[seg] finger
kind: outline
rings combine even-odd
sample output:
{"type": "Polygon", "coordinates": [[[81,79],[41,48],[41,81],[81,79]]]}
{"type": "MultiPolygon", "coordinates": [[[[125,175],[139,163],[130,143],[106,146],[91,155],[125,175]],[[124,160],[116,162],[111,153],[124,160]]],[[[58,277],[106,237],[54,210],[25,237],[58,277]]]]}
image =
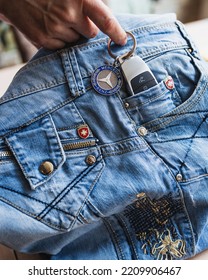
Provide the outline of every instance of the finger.
{"type": "Polygon", "coordinates": [[[39,43],[39,47],[43,47],[47,49],[53,50],[57,49],[61,49],[61,48],[65,47],[66,43],[66,42],[63,41],[58,39],[50,38],[48,39],[47,39],[43,42],[39,43]]]}
{"type": "Polygon", "coordinates": [[[65,35],[63,32],[63,27],[66,26],[70,29],[71,28],[76,32],[82,35],[87,38],[91,38],[96,36],[99,31],[98,27],[86,16],[83,13],[83,1],[73,0],[75,1],[71,1],[71,6],[68,6],[67,2],[62,3],[62,2],[51,4],[50,8],[44,16],[45,24],[47,32],[52,36],[57,36],[62,39],[63,38],[68,41],[75,41],[69,37],[71,35],[68,31],[65,35]],[[63,36],[60,35],[63,34],[63,36]],[[67,39],[68,36],[68,40],[67,39]]]}
{"type": "Polygon", "coordinates": [[[77,22],[76,26],[75,24],[74,27],[74,28],[78,33],[87,38],[93,38],[98,34],[99,30],[99,28],[86,16],[82,15],[77,22]]]}
{"type": "Polygon", "coordinates": [[[54,22],[53,19],[49,18],[45,18],[45,25],[46,31],[49,37],[58,39],[69,43],[77,41],[80,37],[80,34],[77,32],[72,28],[67,26],[67,25],[60,22],[54,22]]]}
{"type": "Polygon", "coordinates": [[[116,44],[123,45],[126,43],[127,37],[126,33],[122,28],[116,19],[112,14],[112,13],[108,7],[101,1],[97,1],[85,0],[83,4],[83,10],[84,14],[90,18],[100,29],[102,31],[110,37],[116,44]]]}

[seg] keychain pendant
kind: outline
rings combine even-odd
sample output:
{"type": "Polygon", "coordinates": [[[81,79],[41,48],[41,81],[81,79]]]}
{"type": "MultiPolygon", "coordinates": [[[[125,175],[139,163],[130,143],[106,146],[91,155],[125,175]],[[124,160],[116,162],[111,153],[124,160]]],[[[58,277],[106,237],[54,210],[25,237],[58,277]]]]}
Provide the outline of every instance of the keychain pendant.
{"type": "Polygon", "coordinates": [[[91,82],[94,89],[100,94],[108,96],[108,95],[112,95],[119,91],[122,85],[123,81],[123,79],[120,72],[117,68],[110,65],[105,65],[98,67],[93,73],[91,78],[91,82]]]}

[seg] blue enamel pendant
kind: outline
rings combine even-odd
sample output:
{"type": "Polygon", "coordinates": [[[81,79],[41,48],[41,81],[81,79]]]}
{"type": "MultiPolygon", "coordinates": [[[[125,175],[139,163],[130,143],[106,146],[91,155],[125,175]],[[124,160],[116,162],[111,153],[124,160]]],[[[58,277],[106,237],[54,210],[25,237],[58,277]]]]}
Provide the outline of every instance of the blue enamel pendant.
{"type": "Polygon", "coordinates": [[[111,95],[119,91],[122,85],[123,80],[120,72],[118,69],[110,65],[105,65],[98,67],[93,73],[91,78],[91,82],[94,89],[99,93],[106,96],[111,95]]]}

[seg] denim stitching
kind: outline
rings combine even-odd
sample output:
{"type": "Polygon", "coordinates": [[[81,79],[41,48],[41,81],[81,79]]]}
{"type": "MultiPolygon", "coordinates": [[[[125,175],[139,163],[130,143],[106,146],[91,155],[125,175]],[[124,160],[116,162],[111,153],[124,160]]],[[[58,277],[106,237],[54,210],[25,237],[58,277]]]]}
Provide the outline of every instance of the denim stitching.
{"type": "Polygon", "coordinates": [[[82,170],[82,172],[78,177],[74,178],[74,180],[58,194],[58,196],[52,200],[52,201],[45,209],[40,212],[38,216],[42,219],[43,218],[63,199],[70,191],[73,188],[86,176],[101,162],[99,160],[95,165],[89,168],[88,166],[83,172],[82,170]],[[44,213],[45,212],[47,213],[44,213]]]}
{"type": "MultiPolygon", "coordinates": [[[[29,212],[22,208],[17,206],[17,205],[14,204],[4,198],[0,197],[0,200],[4,202],[5,203],[6,203],[11,206],[30,217],[34,218],[38,221],[39,221],[37,215],[33,215],[35,214],[29,212]]],[[[41,220],[41,222],[48,226],[50,226],[52,228],[57,229],[62,231],[66,231],[64,230],[66,229],[59,226],[52,224],[50,222],[43,220],[41,220]]]]}
{"type": "Polygon", "coordinates": [[[105,219],[102,219],[104,224],[106,227],[112,239],[112,242],[115,248],[118,255],[118,259],[120,259],[125,260],[125,256],[121,247],[119,243],[119,241],[118,237],[109,220],[108,218],[108,220],[104,218],[105,219]]]}
{"type": "MultiPolygon", "coordinates": [[[[34,201],[42,204],[46,206],[49,206],[50,204],[46,202],[40,200],[36,198],[20,192],[9,188],[7,187],[0,186],[0,188],[6,190],[17,194],[18,195],[24,196],[25,197],[34,201]]],[[[64,213],[64,214],[68,214],[72,217],[74,218],[75,217],[68,212],[63,210],[58,207],[55,207],[54,209],[64,213]]],[[[11,204],[15,205],[17,204],[15,204],[11,202],[10,202],[11,204]]],[[[32,214],[35,216],[38,216],[34,214],[32,214]]],[[[17,207],[19,207],[18,204],[17,207]]]]}
{"type": "Polygon", "coordinates": [[[129,247],[130,247],[132,252],[134,256],[132,259],[138,260],[139,258],[138,254],[137,253],[136,248],[132,239],[131,234],[132,233],[130,233],[125,221],[122,216],[118,214],[117,216],[116,214],[116,216],[118,220],[121,224],[121,226],[126,235],[127,239],[129,242],[129,247]]]}
{"type": "MultiPolygon", "coordinates": [[[[40,181],[40,179],[36,179],[37,182],[38,180],[38,183],[34,183],[34,180],[29,178],[32,176],[28,176],[28,172],[25,169],[24,165],[22,165],[17,156],[16,152],[10,144],[10,143],[6,138],[6,141],[10,149],[13,153],[25,177],[26,178],[27,178],[29,182],[31,181],[35,188],[40,185],[41,185],[51,179],[51,178],[55,173],[57,170],[58,166],[62,165],[64,161],[64,153],[61,147],[61,143],[57,134],[56,132],[55,134],[55,126],[50,115],[48,115],[47,118],[48,118],[47,123],[46,125],[48,126],[49,121],[52,128],[56,139],[59,144],[60,145],[56,145],[56,152],[58,152],[61,156],[61,160],[51,176],[46,177],[48,178],[43,179],[43,177],[40,181]]],[[[26,167],[30,170],[30,168],[26,167]]]]}
{"type": "Polygon", "coordinates": [[[194,107],[200,100],[200,99],[205,92],[208,84],[205,84],[203,88],[199,94],[197,96],[194,101],[190,102],[187,102],[187,105],[185,101],[181,106],[180,106],[173,110],[172,112],[160,117],[157,119],[147,123],[144,126],[150,130],[152,132],[154,132],[162,128],[163,128],[171,122],[179,118],[180,115],[189,113],[188,110],[194,107]],[[158,122],[160,123],[156,125],[153,124],[158,122]],[[166,119],[168,120],[165,120],[166,119]]]}
{"type": "Polygon", "coordinates": [[[182,258],[186,253],[186,244],[184,240],[180,239],[180,237],[173,226],[171,226],[171,220],[174,215],[182,210],[183,208],[181,201],[176,200],[174,201],[171,194],[164,196],[157,200],[152,200],[144,193],[137,195],[137,200],[131,205],[126,208],[124,214],[128,219],[131,226],[134,231],[137,238],[140,243],[141,241],[141,248],[144,254],[148,254],[158,259],[169,259],[182,258]]]}
{"type": "Polygon", "coordinates": [[[48,115],[52,115],[52,113],[53,113],[57,110],[58,110],[71,102],[73,101],[70,99],[66,99],[65,101],[50,109],[48,110],[47,108],[47,111],[25,123],[24,123],[18,127],[14,129],[13,129],[2,136],[5,137],[3,138],[7,137],[12,134],[19,131],[20,130],[27,126],[28,126],[33,123],[37,121],[42,118],[46,117],[48,115]]]}
{"type": "Polygon", "coordinates": [[[38,91],[46,90],[51,88],[56,87],[67,82],[65,77],[57,80],[54,80],[50,82],[38,85],[38,86],[22,90],[21,92],[15,93],[11,96],[7,97],[7,95],[6,94],[4,98],[4,94],[0,99],[0,104],[2,104],[10,100],[12,100],[26,96],[30,94],[33,94],[37,92],[38,91]]]}

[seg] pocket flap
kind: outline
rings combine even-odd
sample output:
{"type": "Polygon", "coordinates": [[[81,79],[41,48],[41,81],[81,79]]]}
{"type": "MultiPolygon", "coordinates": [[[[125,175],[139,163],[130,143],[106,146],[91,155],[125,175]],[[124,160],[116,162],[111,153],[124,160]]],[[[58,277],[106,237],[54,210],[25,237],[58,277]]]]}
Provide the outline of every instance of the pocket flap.
{"type": "Polygon", "coordinates": [[[47,181],[54,175],[60,166],[64,163],[65,159],[65,154],[63,148],[61,144],[54,124],[50,116],[47,116],[29,125],[24,127],[20,130],[13,133],[6,137],[6,141],[14,155],[20,166],[25,176],[29,182],[32,189],[34,189],[47,181]]]}

